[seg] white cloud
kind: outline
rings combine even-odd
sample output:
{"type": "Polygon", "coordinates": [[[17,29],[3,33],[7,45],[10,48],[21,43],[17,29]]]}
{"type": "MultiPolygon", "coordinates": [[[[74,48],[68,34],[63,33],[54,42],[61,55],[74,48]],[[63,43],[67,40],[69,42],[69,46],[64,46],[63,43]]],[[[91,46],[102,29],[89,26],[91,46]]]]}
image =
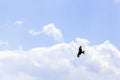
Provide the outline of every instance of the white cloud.
{"type": "Polygon", "coordinates": [[[16,27],[20,27],[23,26],[24,22],[23,20],[18,20],[14,21],[9,21],[8,23],[1,25],[0,26],[1,29],[11,29],[16,27]]]}
{"type": "Polygon", "coordinates": [[[53,37],[54,39],[58,41],[62,41],[63,40],[63,36],[60,30],[61,29],[56,28],[54,24],[50,23],[52,24],[49,24],[43,27],[44,28],[40,31],[34,31],[33,29],[29,30],[29,34],[33,35],[34,36],[40,35],[41,34],[45,34],[45,35],[53,37]]]}
{"type": "Polygon", "coordinates": [[[50,47],[43,47],[33,48],[27,51],[23,50],[24,49],[20,50],[13,51],[9,50],[5,51],[0,51],[0,80],[119,80],[120,72],[120,62],[119,64],[120,58],[120,51],[113,45],[108,41],[105,41],[104,43],[97,45],[93,46],[89,46],[89,41],[86,39],[84,39],[76,38],[76,40],[69,43],[62,43],[54,45],[50,47]],[[77,58],[76,56],[78,49],[78,48],[81,44],[86,53],[85,55],[81,55],[80,58],[77,58]]]}
{"type": "Polygon", "coordinates": [[[51,36],[56,40],[62,40],[63,37],[61,32],[60,29],[56,28],[54,24],[50,24],[45,26],[44,25],[42,32],[47,35],[50,36],[51,36]]]}
{"type": "Polygon", "coordinates": [[[36,36],[41,34],[43,32],[39,31],[35,31],[32,29],[30,29],[29,32],[29,34],[33,35],[31,36],[36,36]]]}

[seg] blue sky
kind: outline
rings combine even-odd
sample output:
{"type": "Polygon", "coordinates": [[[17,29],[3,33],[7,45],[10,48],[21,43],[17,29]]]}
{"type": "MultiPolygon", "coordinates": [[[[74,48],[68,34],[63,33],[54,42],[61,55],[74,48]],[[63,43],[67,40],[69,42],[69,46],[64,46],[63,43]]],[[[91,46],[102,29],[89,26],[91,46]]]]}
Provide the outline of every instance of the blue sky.
{"type": "Polygon", "coordinates": [[[44,46],[49,46],[55,44],[56,42],[49,37],[49,38],[43,35],[33,37],[31,36],[27,33],[29,29],[40,30],[46,25],[51,24],[49,23],[54,23],[56,27],[60,29],[63,35],[64,39],[64,41],[68,42],[71,41],[77,37],[86,38],[90,41],[90,44],[96,44],[106,41],[104,40],[109,40],[115,45],[119,48],[120,47],[119,36],[120,35],[119,30],[120,22],[119,24],[120,18],[120,9],[119,11],[120,5],[119,7],[120,1],[118,0],[86,0],[88,1],[82,0],[73,0],[75,1],[67,0],[43,0],[45,1],[39,0],[9,0],[1,0],[0,3],[0,8],[1,12],[0,17],[0,31],[1,37],[0,35],[0,40],[7,41],[9,44],[11,49],[14,49],[19,46],[22,45],[25,49],[29,49],[33,47],[44,46]],[[16,23],[18,21],[22,21],[22,25],[14,25],[15,21],[16,23]]]}
{"type": "Polygon", "coordinates": [[[120,37],[119,39],[120,31],[120,4],[120,0],[0,0],[0,80],[58,80],[120,80],[120,63],[119,65],[120,57],[120,37]],[[85,55],[81,55],[78,59],[76,55],[81,44],[84,51],[85,49],[85,55]]]}

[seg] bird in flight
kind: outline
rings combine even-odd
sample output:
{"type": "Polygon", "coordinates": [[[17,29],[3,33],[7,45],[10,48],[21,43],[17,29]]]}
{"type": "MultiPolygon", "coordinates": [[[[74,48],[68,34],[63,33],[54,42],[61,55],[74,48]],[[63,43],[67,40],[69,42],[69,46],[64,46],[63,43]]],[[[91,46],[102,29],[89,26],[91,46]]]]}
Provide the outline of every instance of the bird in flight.
{"type": "Polygon", "coordinates": [[[77,56],[78,58],[82,53],[85,54],[85,51],[82,51],[82,46],[80,46],[79,49],[77,56]]]}

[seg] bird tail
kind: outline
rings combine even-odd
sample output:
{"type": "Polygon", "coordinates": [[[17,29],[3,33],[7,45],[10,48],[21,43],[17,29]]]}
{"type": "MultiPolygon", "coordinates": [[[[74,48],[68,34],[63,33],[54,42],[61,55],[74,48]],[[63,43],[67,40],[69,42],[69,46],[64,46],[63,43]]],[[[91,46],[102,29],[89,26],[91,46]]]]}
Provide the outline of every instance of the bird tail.
{"type": "Polygon", "coordinates": [[[83,54],[85,54],[85,51],[83,51],[83,54]]]}

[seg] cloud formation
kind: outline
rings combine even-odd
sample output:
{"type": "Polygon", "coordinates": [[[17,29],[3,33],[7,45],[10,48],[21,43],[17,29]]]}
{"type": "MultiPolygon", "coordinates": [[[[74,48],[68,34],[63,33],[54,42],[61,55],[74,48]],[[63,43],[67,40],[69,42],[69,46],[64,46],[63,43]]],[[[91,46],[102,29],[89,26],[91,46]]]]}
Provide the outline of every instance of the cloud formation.
{"type": "Polygon", "coordinates": [[[61,40],[63,37],[61,32],[60,29],[56,28],[54,24],[51,24],[44,26],[42,32],[49,36],[51,36],[56,40],[61,40]]]}
{"type": "Polygon", "coordinates": [[[35,31],[32,29],[30,29],[29,32],[29,34],[33,35],[31,36],[36,36],[42,34],[42,32],[40,31],[35,31]]]}
{"type": "Polygon", "coordinates": [[[35,36],[39,35],[44,34],[48,36],[50,36],[54,38],[54,40],[61,41],[62,41],[63,37],[62,33],[61,33],[60,29],[56,28],[56,26],[52,23],[50,24],[49,24],[43,27],[43,29],[39,31],[34,31],[33,29],[29,30],[29,33],[34,36],[35,36]]]}
{"type": "Polygon", "coordinates": [[[33,48],[27,51],[23,50],[18,50],[14,51],[8,50],[4,51],[0,51],[0,80],[119,80],[120,72],[120,63],[119,65],[120,57],[120,51],[112,44],[108,41],[105,41],[104,43],[97,45],[91,46],[89,45],[89,41],[86,39],[76,38],[75,41],[73,41],[69,43],[61,43],[54,45],[50,47],[41,47],[33,48]],[[78,59],[76,55],[80,44],[81,45],[82,45],[84,50],[85,50],[86,55],[81,55],[78,59]]]}

